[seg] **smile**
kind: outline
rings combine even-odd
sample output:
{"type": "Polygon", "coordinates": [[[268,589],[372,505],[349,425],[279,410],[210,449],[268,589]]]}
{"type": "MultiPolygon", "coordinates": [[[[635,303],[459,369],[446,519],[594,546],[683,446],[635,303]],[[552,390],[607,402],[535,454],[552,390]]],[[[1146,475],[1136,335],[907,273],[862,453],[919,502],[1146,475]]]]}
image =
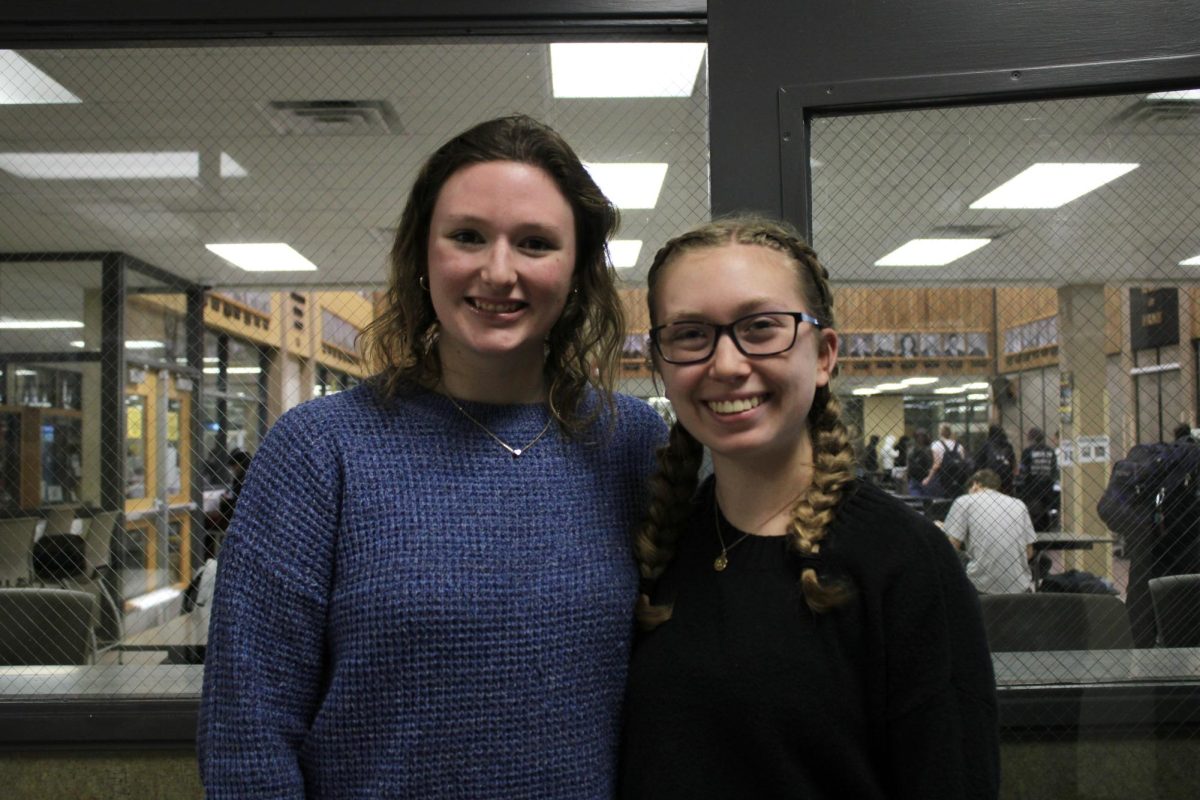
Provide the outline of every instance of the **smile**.
{"type": "Polygon", "coordinates": [[[733,414],[748,411],[759,406],[765,399],[765,395],[757,395],[752,397],[740,398],[731,400],[709,401],[706,402],[707,407],[714,412],[718,414],[733,414]]]}
{"type": "Polygon", "coordinates": [[[520,301],[509,301],[503,302],[482,300],[478,298],[468,298],[467,301],[472,307],[478,310],[489,313],[511,313],[519,310],[528,304],[520,301]]]}

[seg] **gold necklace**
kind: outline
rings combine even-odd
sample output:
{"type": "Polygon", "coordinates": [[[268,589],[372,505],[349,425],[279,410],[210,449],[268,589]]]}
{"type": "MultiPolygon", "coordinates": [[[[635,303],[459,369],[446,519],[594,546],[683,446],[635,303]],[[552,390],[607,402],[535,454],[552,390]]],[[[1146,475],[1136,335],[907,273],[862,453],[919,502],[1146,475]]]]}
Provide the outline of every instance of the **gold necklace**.
{"type": "MultiPolygon", "coordinates": [[[[713,495],[715,528],[721,548],[721,552],[714,560],[713,564],[714,570],[720,572],[725,570],[728,565],[728,553],[735,547],[751,535],[749,532],[745,532],[727,548],[721,531],[722,527],[720,518],[719,503],[716,496],[716,491],[714,486],[713,495]]],[[[781,508],[764,521],[764,525],[774,519],[779,513],[793,505],[807,489],[806,487],[781,508]]],[[[812,467],[813,463],[803,463],[798,466],[812,467]]]]}
{"type": "Polygon", "coordinates": [[[717,535],[721,548],[721,552],[715,559],[713,563],[714,570],[720,572],[725,570],[728,565],[728,552],[751,535],[747,531],[730,545],[726,547],[721,531],[721,525],[719,507],[716,501],[714,493],[714,518],[717,535]]]}
{"type": "Polygon", "coordinates": [[[539,441],[548,431],[553,421],[552,415],[548,420],[546,424],[539,433],[522,447],[512,447],[481,422],[463,408],[453,396],[446,394],[452,405],[464,416],[487,434],[507,451],[516,459],[520,457],[539,441]]]}

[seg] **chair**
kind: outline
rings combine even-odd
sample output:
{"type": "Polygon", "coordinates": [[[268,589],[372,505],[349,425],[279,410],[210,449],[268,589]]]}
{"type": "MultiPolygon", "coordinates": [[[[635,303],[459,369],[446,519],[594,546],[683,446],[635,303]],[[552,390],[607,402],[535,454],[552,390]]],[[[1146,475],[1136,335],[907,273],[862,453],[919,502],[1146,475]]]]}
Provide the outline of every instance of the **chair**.
{"type": "Polygon", "coordinates": [[[30,560],[34,533],[38,520],[32,517],[0,519],[0,586],[29,582],[31,570],[30,560]]]}
{"type": "Polygon", "coordinates": [[[9,666],[42,665],[84,665],[92,663],[95,653],[94,631],[98,606],[97,597],[91,593],[60,589],[26,587],[22,588],[0,588],[0,665],[9,666]]]}
{"type": "Polygon", "coordinates": [[[71,527],[77,515],[78,509],[74,506],[56,506],[45,509],[41,514],[45,520],[44,535],[71,532],[71,527]]]}
{"type": "Polygon", "coordinates": [[[1020,651],[1130,649],[1134,646],[1127,612],[1123,602],[1113,595],[1061,593],[1031,593],[980,595],[982,615],[990,649],[994,652],[1020,651]]]}
{"type": "Polygon", "coordinates": [[[1164,647],[1191,647],[1200,646],[1200,574],[1183,574],[1150,579],[1149,584],[1157,630],[1157,645],[1164,647]]]}
{"type": "Polygon", "coordinates": [[[88,523],[84,533],[84,537],[86,545],[86,562],[89,569],[93,572],[109,565],[111,556],[111,549],[115,528],[119,523],[123,512],[117,511],[91,511],[86,519],[88,523]]]}

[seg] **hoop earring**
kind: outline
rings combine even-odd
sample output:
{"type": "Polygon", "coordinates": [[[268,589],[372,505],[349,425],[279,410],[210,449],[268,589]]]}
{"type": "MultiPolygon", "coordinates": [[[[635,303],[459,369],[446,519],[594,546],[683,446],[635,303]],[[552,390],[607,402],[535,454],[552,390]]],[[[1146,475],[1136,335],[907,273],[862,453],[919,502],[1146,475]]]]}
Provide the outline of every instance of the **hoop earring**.
{"type": "Polygon", "coordinates": [[[426,275],[420,275],[418,282],[420,287],[427,293],[429,292],[429,288],[426,275]]]}

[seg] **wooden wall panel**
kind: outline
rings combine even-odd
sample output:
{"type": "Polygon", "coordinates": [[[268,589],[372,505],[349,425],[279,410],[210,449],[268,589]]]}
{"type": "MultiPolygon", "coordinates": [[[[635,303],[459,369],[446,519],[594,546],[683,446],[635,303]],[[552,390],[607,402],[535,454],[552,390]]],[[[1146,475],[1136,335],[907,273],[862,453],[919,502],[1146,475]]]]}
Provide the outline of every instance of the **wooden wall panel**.
{"type": "Polygon", "coordinates": [[[993,326],[992,289],[971,287],[923,288],[848,287],[835,290],[835,311],[839,331],[921,331],[938,332],[990,331],[993,326]]]}

